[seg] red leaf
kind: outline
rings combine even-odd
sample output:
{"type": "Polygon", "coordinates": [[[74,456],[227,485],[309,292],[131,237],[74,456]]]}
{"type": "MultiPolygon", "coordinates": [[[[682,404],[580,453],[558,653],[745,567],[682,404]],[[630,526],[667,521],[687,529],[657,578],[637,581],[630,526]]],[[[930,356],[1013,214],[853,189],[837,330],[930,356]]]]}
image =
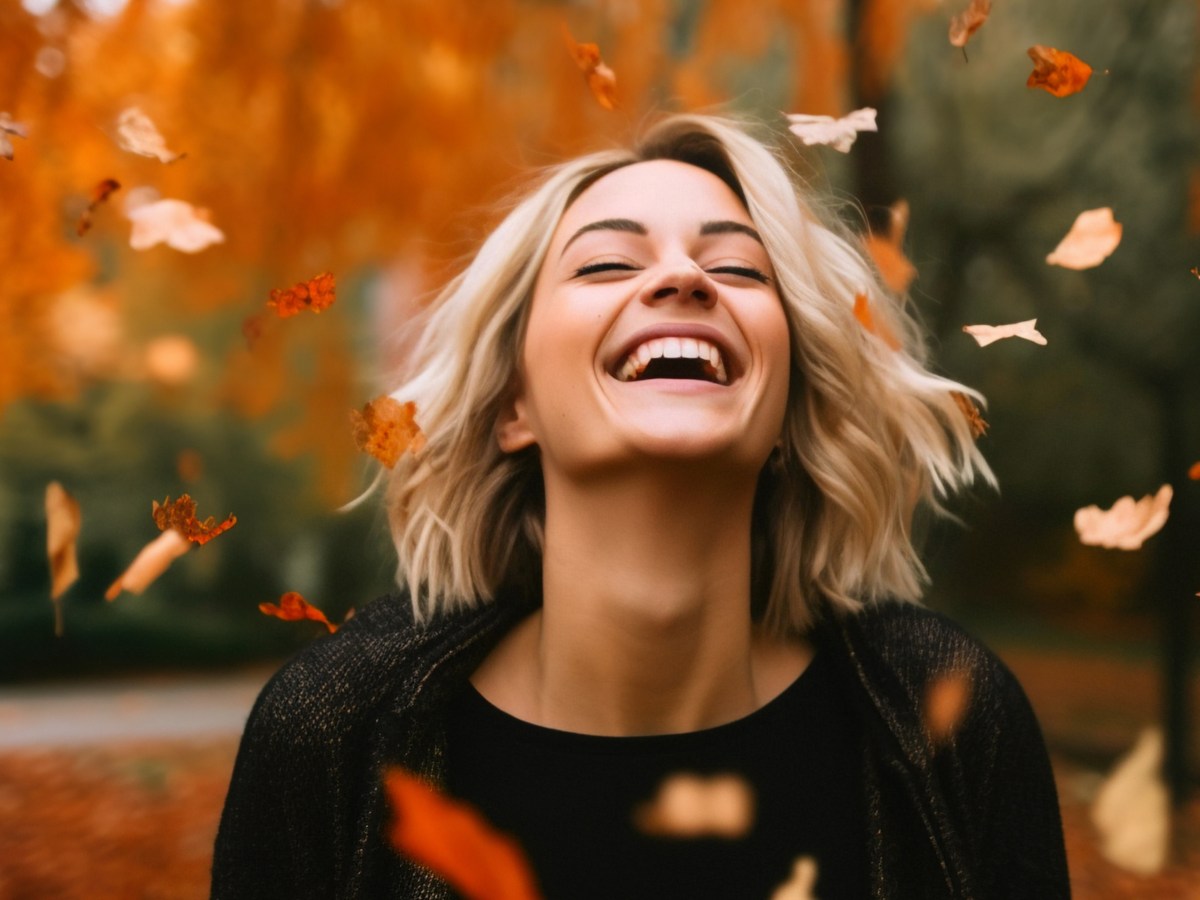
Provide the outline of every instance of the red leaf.
{"type": "Polygon", "coordinates": [[[338,627],[330,622],[322,611],[309,603],[297,591],[283,594],[278,605],[270,603],[259,603],[259,610],[264,614],[274,616],[285,621],[295,621],[312,620],[324,624],[330,633],[336,632],[338,627]]]}
{"type": "Polygon", "coordinates": [[[152,514],[156,525],[161,530],[175,529],[189,541],[202,545],[236,525],[237,517],[231,514],[218,525],[213,515],[200,522],[196,516],[196,502],[185,492],[173,503],[168,496],[161,505],[156,501],[152,501],[152,514]]]}
{"type": "Polygon", "coordinates": [[[286,318],[308,310],[319,313],[333,304],[336,298],[336,288],[334,276],[328,272],[324,272],[305,282],[301,282],[288,289],[271,289],[267,306],[273,309],[280,318],[286,318]]]}

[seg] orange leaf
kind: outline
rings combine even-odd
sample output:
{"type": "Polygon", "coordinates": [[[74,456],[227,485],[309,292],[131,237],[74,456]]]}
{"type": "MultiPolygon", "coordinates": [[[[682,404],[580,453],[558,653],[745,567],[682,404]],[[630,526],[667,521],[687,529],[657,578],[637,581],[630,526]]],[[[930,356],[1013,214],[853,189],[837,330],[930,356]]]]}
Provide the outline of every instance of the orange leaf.
{"type": "Polygon", "coordinates": [[[753,789],[742,777],[728,773],[703,776],[686,773],[676,773],[663,780],[652,800],[638,807],[634,815],[634,823],[642,832],[653,835],[687,838],[713,837],[735,839],[744,837],[753,826],[755,814],[755,798],[753,789]]]}
{"type": "Polygon", "coordinates": [[[916,270],[903,251],[903,243],[910,215],[908,202],[902,199],[895,202],[889,209],[889,228],[886,234],[869,233],[865,243],[866,248],[889,289],[898,294],[905,293],[916,276],[916,270]]]}
{"type": "Polygon", "coordinates": [[[168,495],[161,505],[156,501],[152,501],[152,514],[156,525],[161,530],[175,529],[189,541],[202,545],[236,525],[237,517],[231,514],[218,525],[213,515],[202,521],[196,518],[196,502],[185,492],[173,503],[168,495]]]}
{"type": "Polygon", "coordinates": [[[1042,45],[1034,45],[1026,51],[1036,66],[1027,81],[1027,88],[1041,87],[1056,97],[1063,97],[1077,93],[1085,87],[1093,71],[1091,67],[1070,53],[1042,45]]]}
{"type": "Polygon", "coordinates": [[[55,634],[61,636],[63,627],[60,597],[79,577],[76,549],[76,542],[81,526],[81,512],[77,500],[68,493],[58,481],[46,485],[45,504],[47,519],[47,547],[51,578],[51,598],[55,608],[55,634]]]}
{"type": "Polygon", "coordinates": [[[468,900],[537,900],[540,896],[533,873],[519,845],[510,837],[498,831],[470,806],[446,797],[421,780],[400,768],[391,768],[383,777],[393,813],[389,837],[394,849],[440,875],[468,900]]]}
{"type": "Polygon", "coordinates": [[[1120,243],[1123,229],[1121,223],[1115,221],[1111,207],[1102,207],[1080,213],[1067,234],[1046,258],[1046,263],[1077,270],[1095,267],[1112,254],[1120,243]]]}
{"type": "Polygon", "coordinates": [[[934,745],[950,742],[967,712],[971,693],[970,673],[966,670],[956,670],[933,679],[927,686],[923,707],[924,725],[934,745]]]}
{"type": "Polygon", "coordinates": [[[617,107],[615,73],[602,61],[598,45],[594,43],[581,44],[575,41],[565,22],[563,28],[564,36],[568,49],[577,65],[584,74],[588,85],[597,102],[605,109],[612,110],[617,107]]]}
{"type": "Polygon", "coordinates": [[[310,620],[320,622],[325,625],[330,633],[336,632],[338,627],[330,622],[322,611],[309,603],[297,592],[292,591],[282,595],[279,604],[259,603],[259,610],[264,614],[274,616],[285,621],[297,621],[310,620]]]}
{"type": "Polygon", "coordinates": [[[334,276],[328,272],[319,274],[306,282],[301,282],[288,289],[272,289],[267,304],[281,318],[286,318],[308,310],[319,313],[333,304],[336,298],[335,291],[336,287],[334,276]]]}
{"type": "Polygon", "coordinates": [[[967,420],[973,437],[977,439],[985,434],[989,426],[982,417],[979,409],[968,395],[952,390],[951,395],[959,409],[967,420]]]}
{"type": "Polygon", "coordinates": [[[1200,461],[1198,461],[1189,468],[1188,475],[1189,479],[1194,480],[1200,480],[1200,461]]]}
{"type": "Polygon", "coordinates": [[[900,350],[901,344],[893,333],[881,322],[876,322],[870,308],[868,300],[865,294],[857,294],[855,298],[854,315],[856,319],[866,331],[877,336],[892,350],[900,350]]]}
{"type": "Polygon", "coordinates": [[[106,201],[112,193],[120,188],[120,184],[115,179],[109,178],[101,181],[93,188],[91,200],[81,215],[76,228],[78,236],[83,236],[91,227],[93,222],[92,215],[98,206],[106,201]]]}
{"type": "Polygon", "coordinates": [[[986,22],[991,10],[991,0],[971,0],[967,9],[952,18],[949,28],[949,41],[952,46],[963,48],[978,29],[986,22]]]}
{"type": "Polygon", "coordinates": [[[175,559],[187,553],[191,548],[191,543],[178,531],[172,528],[165,531],[141,550],[127,569],[107,590],[105,596],[107,601],[113,601],[124,589],[138,595],[165,571],[175,559]]]}
{"type": "Polygon", "coordinates": [[[411,401],[402,403],[387,395],[382,395],[365,405],[361,412],[352,410],[350,414],[354,432],[354,440],[359,449],[377,458],[388,468],[392,468],[406,450],[416,453],[425,445],[425,438],[414,418],[417,406],[411,401]]]}

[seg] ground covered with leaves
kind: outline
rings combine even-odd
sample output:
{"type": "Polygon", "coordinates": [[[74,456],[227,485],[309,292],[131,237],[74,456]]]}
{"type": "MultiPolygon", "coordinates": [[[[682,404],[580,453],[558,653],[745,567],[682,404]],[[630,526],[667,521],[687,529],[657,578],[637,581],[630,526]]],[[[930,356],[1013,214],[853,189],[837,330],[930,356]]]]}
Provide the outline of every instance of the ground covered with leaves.
{"type": "MultiPolygon", "coordinates": [[[[234,738],[181,741],[10,751],[0,754],[0,897],[13,900],[51,900],[85,898],[92,900],[187,900],[207,897],[211,848],[236,747],[234,738]]],[[[1162,875],[1146,878],[1120,871],[1100,857],[1080,786],[1089,774],[1067,760],[1057,761],[1075,900],[1200,900],[1200,794],[1195,797],[1180,817],[1173,863],[1162,875]]]]}

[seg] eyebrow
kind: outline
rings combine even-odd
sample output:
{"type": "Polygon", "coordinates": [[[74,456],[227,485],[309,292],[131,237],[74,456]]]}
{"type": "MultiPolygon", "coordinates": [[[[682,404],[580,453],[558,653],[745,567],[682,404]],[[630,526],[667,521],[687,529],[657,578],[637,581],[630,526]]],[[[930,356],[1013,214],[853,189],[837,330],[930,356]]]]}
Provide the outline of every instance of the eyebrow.
{"type": "MultiPolygon", "coordinates": [[[[648,234],[646,226],[634,220],[617,218],[600,220],[584,225],[569,238],[562,250],[563,255],[576,239],[588,232],[606,230],[625,232],[644,236],[648,234]]],[[[715,220],[703,222],[699,230],[700,236],[731,233],[745,234],[762,244],[761,236],[754,228],[732,220],[715,220]]]]}

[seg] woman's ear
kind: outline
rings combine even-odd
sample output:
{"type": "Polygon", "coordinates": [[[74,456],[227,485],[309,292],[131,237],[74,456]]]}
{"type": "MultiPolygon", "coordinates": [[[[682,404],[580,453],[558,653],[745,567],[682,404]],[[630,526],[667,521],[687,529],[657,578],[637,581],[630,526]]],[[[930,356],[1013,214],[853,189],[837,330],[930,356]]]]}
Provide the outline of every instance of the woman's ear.
{"type": "Polygon", "coordinates": [[[524,393],[518,379],[514,379],[507,393],[507,397],[502,405],[495,424],[495,432],[500,449],[506,453],[514,453],[536,444],[536,439],[527,419],[524,393]]]}

